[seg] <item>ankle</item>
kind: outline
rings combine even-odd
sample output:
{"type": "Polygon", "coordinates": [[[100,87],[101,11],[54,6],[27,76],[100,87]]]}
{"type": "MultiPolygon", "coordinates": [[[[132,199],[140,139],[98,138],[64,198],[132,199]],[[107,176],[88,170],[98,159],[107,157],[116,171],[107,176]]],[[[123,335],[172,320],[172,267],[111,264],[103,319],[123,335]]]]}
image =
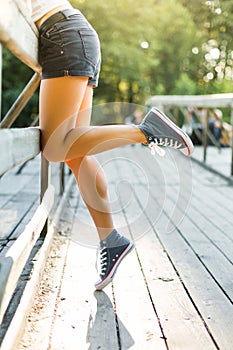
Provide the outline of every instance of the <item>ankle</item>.
{"type": "Polygon", "coordinates": [[[111,233],[106,237],[102,240],[100,242],[100,247],[107,246],[105,247],[111,248],[124,245],[129,243],[129,240],[123,236],[119,234],[117,230],[115,229],[113,229],[111,233]]]}

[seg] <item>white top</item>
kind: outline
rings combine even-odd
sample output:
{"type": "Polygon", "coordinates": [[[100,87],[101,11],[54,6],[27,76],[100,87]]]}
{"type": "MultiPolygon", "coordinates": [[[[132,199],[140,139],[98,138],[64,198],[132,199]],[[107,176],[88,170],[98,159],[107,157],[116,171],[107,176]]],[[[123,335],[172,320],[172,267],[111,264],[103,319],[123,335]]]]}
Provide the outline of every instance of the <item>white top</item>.
{"type": "Polygon", "coordinates": [[[31,14],[31,16],[34,22],[41,18],[44,15],[48,12],[52,10],[56,7],[61,6],[65,6],[68,8],[73,8],[68,0],[26,0],[27,5],[31,14]]]}

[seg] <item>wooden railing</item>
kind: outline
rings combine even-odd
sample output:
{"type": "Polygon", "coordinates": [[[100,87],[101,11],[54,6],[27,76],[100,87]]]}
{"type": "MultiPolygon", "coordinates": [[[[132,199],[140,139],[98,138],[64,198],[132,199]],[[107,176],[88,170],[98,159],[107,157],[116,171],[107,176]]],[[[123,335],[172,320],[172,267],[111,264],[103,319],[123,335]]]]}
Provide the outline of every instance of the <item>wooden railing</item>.
{"type": "MultiPolygon", "coordinates": [[[[37,59],[38,45],[37,47],[38,37],[37,30],[28,13],[23,0],[0,0],[0,73],[2,64],[2,44],[19,59],[28,66],[34,70],[34,75],[6,115],[1,119],[0,130],[0,176],[1,176],[16,166],[25,162],[37,156],[40,152],[40,131],[38,127],[15,128],[10,129],[10,127],[38,87],[40,80],[40,66],[37,59]]],[[[15,289],[20,275],[37,240],[41,235],[45,236],[47,231],[47,219],[54,200],[54,188],[49,182],[49,164],[45,158],[41,155],[41,183],[40,204],[31,219],[15,242],[4,255],[0,257],[0,324],[2,321],[5,313],[15,289]]]]}
{"type": "Polygon", "coordinates": [[[231,128],[230,145],[232,150],[231,155],[231,167],[229,175],[233,176],[233,131],[232,133],[233,125],[233,96],[232,92],[227,94],[200,95],[190,96],[179,95],[175,96],[166,95],[160,96],[153,96],[147,101],[147,105],[148,109],[154,106],[167,110],[170,108],[176,109],[175,108],[181,109],[183,114],[187,113],[187,109],[194,108],[200,108],[204,109],[205,113],[203,123],[203,133],[202,137],[203,151],[203,162],[206,163],[207,154],[208,138],[215,144],[215,140],[211,134],[208,130],[208,119],[210,110],[216,108],[225,108],[227,107],[231,109],[231,128]]]}

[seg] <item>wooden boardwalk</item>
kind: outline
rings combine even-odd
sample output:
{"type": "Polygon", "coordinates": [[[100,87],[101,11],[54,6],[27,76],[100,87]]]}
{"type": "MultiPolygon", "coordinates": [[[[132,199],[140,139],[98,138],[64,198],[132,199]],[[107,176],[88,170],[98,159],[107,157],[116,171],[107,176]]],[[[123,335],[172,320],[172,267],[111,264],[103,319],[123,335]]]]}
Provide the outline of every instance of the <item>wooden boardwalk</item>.
{"type": "Polygon", "coordinates": [[[233,187],[226,181],[176,152],[168,152],[164,158],[151,156],[146,147],[140,145],[126,147],[101,154],[98,157],[107,174],[114,218],[119,231],[135,241],[136,248],[124,261],[119,268],[113,283],[100,292],[95,292],[93,286],[97,276],[95,269],[97,239],[95,230],[74,183],[59,222],[54,222],[60,232],[56,235],[39,293],[32,311],[29,316],[25,333],[17,349],[82,350],[86,349],[117,350],[121,349],[152,350],[207,350],[212,349],[231,350],[233,342],[233,232],[232,228],[233,220],[232,209],[233,187]]]}
{"type": "MultiPolygon", "coordinates": [[[[232,173],[231,172],[231,163],[232,151],[230,147],[228,148],[221,148],[220,150],[213,146],[208,146],[207,150],[206,165],[206,166],[222,175],[230,178],[231,182],[233,182],[233,177],[229,175],[232,173]]],[[[197,160],[198,161],[203,162],[203,147],[201,146],[196,146],[195,148],[195,152],[193,156],[193,158],[197,160]]]]}

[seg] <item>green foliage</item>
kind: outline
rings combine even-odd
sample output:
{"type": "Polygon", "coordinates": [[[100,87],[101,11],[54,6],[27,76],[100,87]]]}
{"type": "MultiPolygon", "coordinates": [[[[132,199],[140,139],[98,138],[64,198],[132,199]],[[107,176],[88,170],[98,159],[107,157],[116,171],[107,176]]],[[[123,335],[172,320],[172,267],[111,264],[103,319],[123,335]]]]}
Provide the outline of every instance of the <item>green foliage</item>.
{"type": "MultiPolygon", "coordinates": [[[[113,1],[99,0],[72,0],[72,4],[81,10],[99,34],[102,50],[102,66],[99,87],[95,91],[95,104],[117,102],[139,104],[144,105],[146,99],[152,94],[196,94],[232,92],[233,86],[233,2],[229,0],[216,1],[196,0],[148,0],[144,2],[140,0],[117,0],[113,1]]],[[[18,94],[26,84],[32,75],[31,70],[10,55],[8,51],[4,50],[3,73],[3,115],[8,110],[18,94]]],[[[38,98],[36,94],[20,116],[19,123],[28,125],[38,111],[38,98]]]]}
{"type": "MultiPolygon", "coordinates": [[[[13,56],[7,49],[3,48],[3,60],[2,83],[2,116],[4,117],[23,89],[33,75],[33,71],[13,56]]],[[[13,125],[17,127],[24,126],[29,126],[33,121],[35,117],[38,113],[38,95],[34,94],[17,119],[13,125]]]]}
{"type": "Polygon", "coordinates": [[[174,95],[195,95],[196,91],[196,85],[194,81],[189,77],[187,73],[182,73],[179,78],[179,79],[175,81],[175,85],[172,91],[174,95]]]}

